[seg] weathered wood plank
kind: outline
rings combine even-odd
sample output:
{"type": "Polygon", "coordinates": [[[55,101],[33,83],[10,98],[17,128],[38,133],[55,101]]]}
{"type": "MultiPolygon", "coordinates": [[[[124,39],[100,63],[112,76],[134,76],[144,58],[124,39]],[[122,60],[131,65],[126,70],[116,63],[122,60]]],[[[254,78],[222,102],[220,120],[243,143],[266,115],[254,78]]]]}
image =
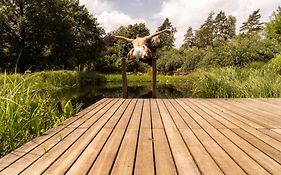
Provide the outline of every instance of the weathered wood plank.
{"type": "Polygon", "coordinates": [[[144,102],[142,112],[141,123],[139,136],[137,148],[135,164],[134,174],[153,174],[155,173],[154,168],[154,161],[153,156],[154,158],[153,145],[153,137],[151,127],[151,120],[150,105],[150,101],[146,99],[144,102]]]}
{"type": "Polygon", "coordinates": [[[165,129],[167,136],[176,165],[178,173],[181,174],[200,174],[199,170],[194,161],[180,134],[178,130],[162,100],[157,99],[157,101],[165,129]]]}
{"type": "MultiPolygon", "coordinates": [[[[228,129],[219,130],[234,143],[238,146],[246,153],[254,159],[263,167],[272,174],[277,174],[281,172],[281,165],[256,148],[245,140],[237,135],[235,133],[228,129]]],[[[250,166],[249,168],[251,168],[250,166]]]]}
{"type": "Polygon", "coordinates": [[[5,168],[16,161],[24,156],[37,147],[42,143],[49,139],[55,135],[63,129],[74,122],[81,118],[83,118],[87,119],[92,114],[100,109],[114,99],[103,99],[83,110],[72,117],[68,119],[61,123],[58,127],[52,128],[45,133],[41,136],[36,138],[24,145],[20,147],[11,153],[0,159],[0,172],[5,168]]]}
{"type": "Polygon", "coordinates": [[[182,136],[183,134],[183,139],[184,139],[192,154],[193,154],[201,173],[203,174],[207,174],[211,175],[212,174],[214,175],[223,174],[222,170],[221,170],[199,141],[190,129],[180,129],[182,136]]]}
{"type": "Polygon", "coordinates": [[[57,127],[49,130],[46,134],[33,140],[0,159],[0,175],[15,174],[57,174],[140,174],[279,174],[281,170],[281,99],[103,99],[65,121],[57,127]]]}

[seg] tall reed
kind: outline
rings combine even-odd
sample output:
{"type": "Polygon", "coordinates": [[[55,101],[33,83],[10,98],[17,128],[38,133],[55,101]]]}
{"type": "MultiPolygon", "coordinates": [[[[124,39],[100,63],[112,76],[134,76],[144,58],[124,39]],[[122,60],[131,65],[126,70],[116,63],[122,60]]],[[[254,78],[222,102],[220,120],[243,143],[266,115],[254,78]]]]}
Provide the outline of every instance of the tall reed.
{"type": "Polygon", "coordinates": [[[0,74],[0,157],[25,143],[32,138],[41,134],[48,129],[56,125],[76,112],[70,101],[62,98],[60,102],[51,95],[54,89],[52,85],[45,82],[39,77],[35,78],[30,75],[30,76],[16,74],[10,75],[4,74],[0,74]]]}

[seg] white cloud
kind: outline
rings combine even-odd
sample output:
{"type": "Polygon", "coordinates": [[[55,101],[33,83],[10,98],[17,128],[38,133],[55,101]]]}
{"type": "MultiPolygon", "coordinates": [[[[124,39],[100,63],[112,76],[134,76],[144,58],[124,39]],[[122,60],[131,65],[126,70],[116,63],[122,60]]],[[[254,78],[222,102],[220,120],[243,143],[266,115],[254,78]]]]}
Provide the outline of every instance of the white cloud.
{"type": "Polygon", "coordinates": [[[114,9],[114,4],[107,1],[95,0],[80,0],[80,4],[85,4],[90,13],[97,17],[98,21],[100,24],[105,30],[107,32],[113,31],[122,25],[127,25],[137,23],[144,23],[147,21],[143,18],[133,18],[126,14],[118,11],[114,9]]]}
{"type": "Polygon", "coordinates": [[[280,4],[280,0],[268,0],[264,1],[258,0],[211,0],[213,1],[207,0],[167,0],[162,3],[161,11],[154,15],[155,20],[163,19],[168,17],[174,26],[177,27],[178,32],[175,34],[176,40],[176,46],[180,46],[182,43],[183,37],[189,25],[196,29],[205,21],[208,15],[212,11],[217,12],[221,10],[226,12],[227,15],[234,15],[237,19],[236,28],[239,28],[243,22],[247,20],[248,16],[255,10],[259,8],[261,9],[261,21],[268,21],[269,17],[272,13],[280,4]]]}

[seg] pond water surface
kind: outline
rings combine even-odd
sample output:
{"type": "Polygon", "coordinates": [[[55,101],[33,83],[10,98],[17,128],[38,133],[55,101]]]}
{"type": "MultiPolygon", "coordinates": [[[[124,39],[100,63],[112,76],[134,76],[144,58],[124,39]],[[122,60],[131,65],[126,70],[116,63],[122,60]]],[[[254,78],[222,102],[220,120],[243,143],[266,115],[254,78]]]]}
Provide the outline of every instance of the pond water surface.
{"type": "MultiPolygon", "coordinates": [[[[82,104],[82,108],[85,108],[103,98],[122,98],[122,87],[121,83],[117,82],[106,82],[108,83],[91,84],[82,87],[63,90],[61,95],[67,98],[72,100],[73,104],[82,104]]],[[[183,98],[183,97],[187,98],[192,96],[191,92],[185,84],[158,84],[157,87],[156,98],[183,98]]],[[[152,87],[151,82],[144,82],[138,83],[128,84],[128,94],[129,98],[152,98],[152,87]]]]}

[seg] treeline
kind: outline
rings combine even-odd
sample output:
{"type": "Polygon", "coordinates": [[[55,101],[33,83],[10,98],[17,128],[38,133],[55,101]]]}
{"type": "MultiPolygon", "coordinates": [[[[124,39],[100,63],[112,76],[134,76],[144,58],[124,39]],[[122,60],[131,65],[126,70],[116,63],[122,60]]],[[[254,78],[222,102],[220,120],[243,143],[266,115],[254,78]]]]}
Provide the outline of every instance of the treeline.
{"type": "Polygon", "coordinates": [[[194,31],[191,27],[189,27],[184,37],[184,42],[180,49],[172,49],[163,51],[159,58],[158,65],[159,70],[164,73],[185,72],[189,72],[199,68],[202,69],[218,67],[225,67],[230,66],[243,67],[251,62],[258,61],[265,62],[273,58],[277,54],[281,52],[280,38],[281,34],[281,7],[279,7],[273,14],[269,22],[265,24],[260,21],[261,16],[259,9],[254,11],[242,25],[238,34],[236,34],[236,27],[235,29],[236,18],[232,16],[227,17],[223,11],[220,11],[216,16],[212,11],[209,15],[205,22],[201,25],[199,29],[194,31]]]}
{"type": "Polygon", "coordinates": [[[100,59],[103,40],[104,29],[101,28],[97,22],[97,19],[92,16],[85,7],[80,5],[78,0],[50,0],[46,1],[38,0],[5,0],[0,2],[0,70],[14,71],[16,69],[21,72],[28,70],[35,71],[49,69],[55,70],[60,69],[82,69],[87,66],[90,69],[94,68],[98,58],[100,59]]]}
{"type": "MultiPolygon", "coordinates": [[[[134,38],[138,34],[141,36],[145,36],[151,33],[144,23],[125,26],[121,26],[114,31],[105,34],[104,29],[97,23],[98,19],[91,15],[85,7],[80,5],[78,0],[50,0],[46,1],[34,0],[6,0],[0,2],[0,71],[18,72],[48,70],[92,70],[102,72],[121,72],[121,58],[126,56],[127,52],[131,49],[131,45],[112,37],[113,34],[134,38]]],[[[168,18],[164,20],[162,24],[158,29],[170,28],[172,32],[168,34],[162,34],[148,42],[148,47],[152,49],[153,54],[158,60],[158,70],[164,73],[185,72],[189,72],[199,68],[206,68],[220,66],[243,66],[249,62],[256,61],[266,61],[274,57],[275,54],[281,52],[280,44],[281,40],[281,9],[279,6],[271,17],[269,22],[265,24],[260,21],[260,10],[254,11],[242,25],[238,34],[236,32],[236,17],[232,16],[228,16],[222,11],[216,14],[211,12],[200,28],[195,30],[189,27],[184,37],[184,41],[182,45],[179,49],[174,48],[175,34],[177,31],[168,18]]],[[[149,71],[151,59],[147,60],[129,61],[127,69],[135,72],[139,71],[144,72],[149,71]]]]}

